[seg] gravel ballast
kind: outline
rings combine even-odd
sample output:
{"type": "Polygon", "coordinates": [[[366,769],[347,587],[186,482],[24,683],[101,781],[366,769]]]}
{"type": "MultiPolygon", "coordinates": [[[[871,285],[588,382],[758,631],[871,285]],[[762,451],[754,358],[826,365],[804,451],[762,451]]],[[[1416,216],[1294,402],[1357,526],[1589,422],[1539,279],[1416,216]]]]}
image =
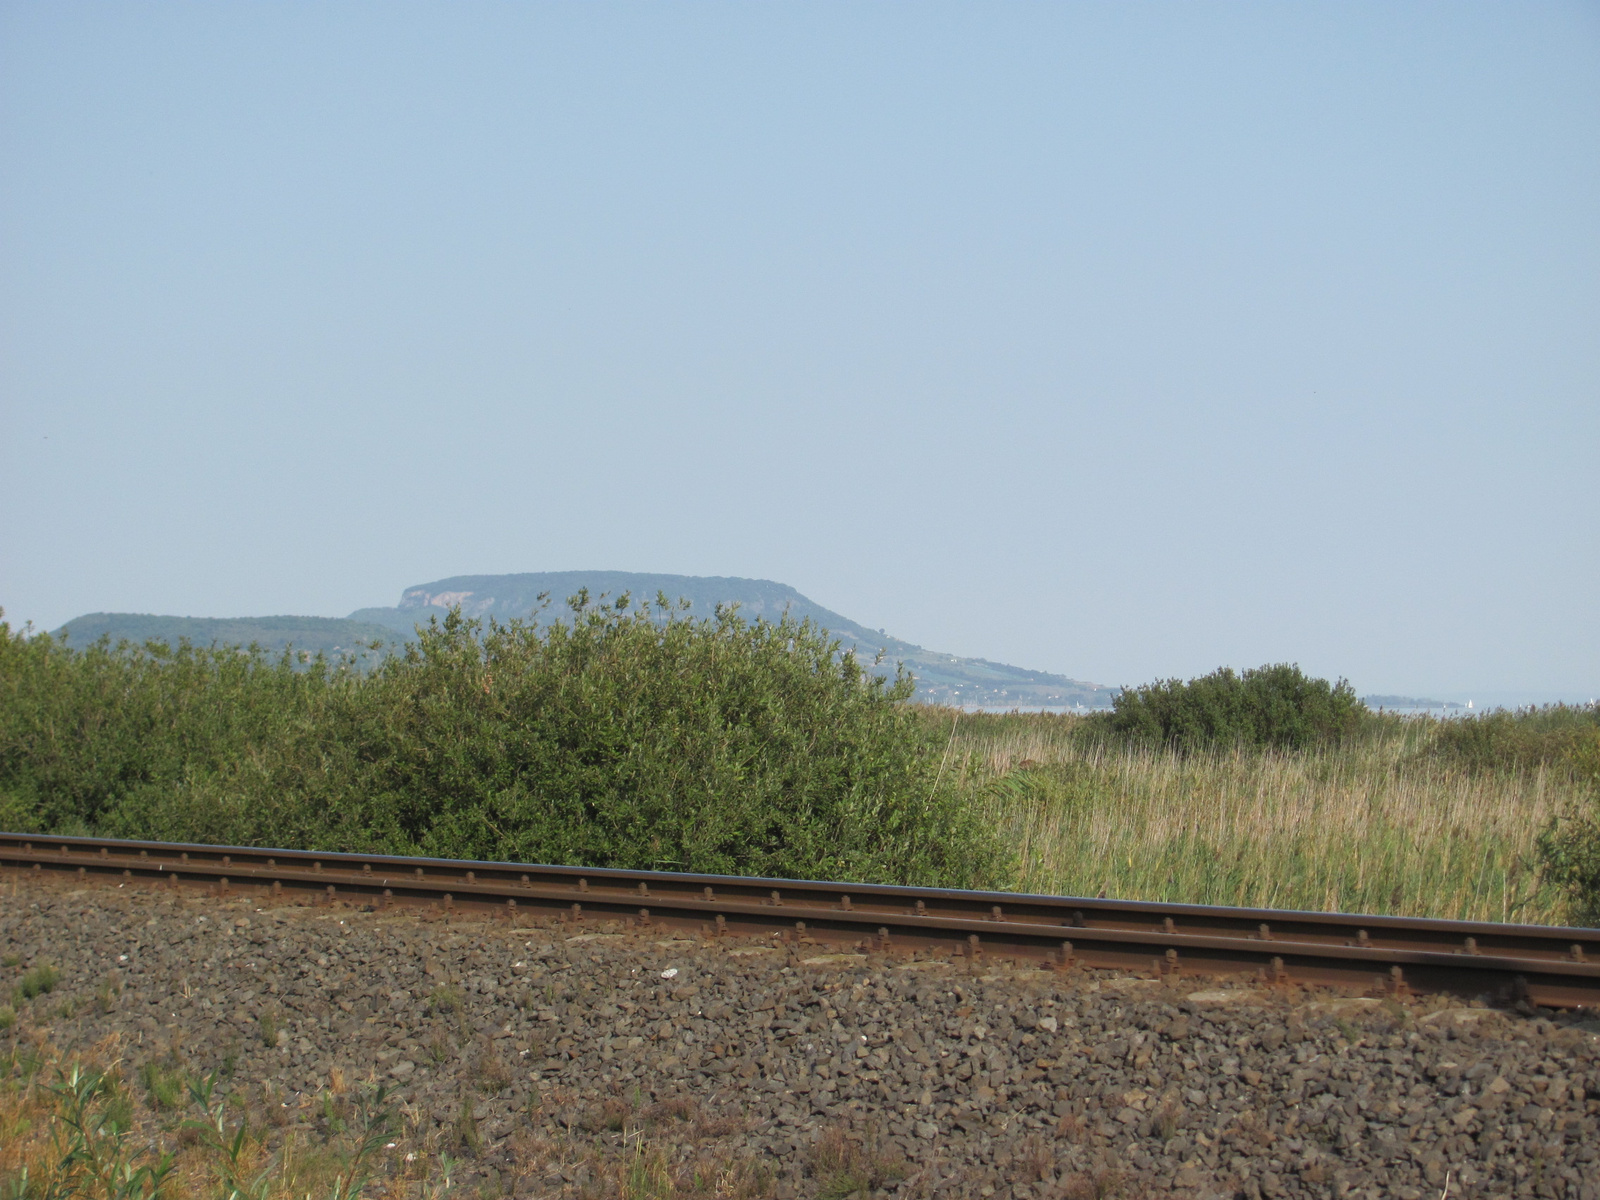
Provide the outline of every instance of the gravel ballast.
{"type": "Polygon", "coordinates": [[[1340,1197],[1540,1196],[1600,1200],[1600,1024],[1579,1014],[1498,1011],[1458,999],[1382,1000],[1224,983],[906,960],[671,931],[398,908],[377,912],[144,888],[7,880],[0,895],[1,982],[6,993],[46,962],[60,974],[54,990],[23,1001],[0,1050],[48,1042],[64,1052],[114,1053],[130,1080],[149,1062],[197,1075],[219,1070],[217,1090],[273,1138],[327,1136],[336,1110],[381,1083],[392,1088],[398,1132],[385,1147],[376,1184],[393,1195],[440,1196],[446,1167],[451,1190],[473,1196],[725,1195],[838,1198],[852,1194],[1021,1200],[1079,1196],[1340,1197]]]}

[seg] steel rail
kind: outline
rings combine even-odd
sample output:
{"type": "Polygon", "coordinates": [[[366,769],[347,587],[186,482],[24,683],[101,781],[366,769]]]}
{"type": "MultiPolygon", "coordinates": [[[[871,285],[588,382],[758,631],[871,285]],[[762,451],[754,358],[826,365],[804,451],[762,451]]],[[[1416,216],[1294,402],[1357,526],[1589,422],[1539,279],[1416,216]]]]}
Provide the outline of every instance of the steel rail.
{"type": "Polygon", "coordinates": [[[130,880],[277,896],[308,894],[325,903],[416,904],[561,916],[570,921],[619,920],[735,935],[776,937],[786,943],[846,943],[851,949],[914,956],[960,957],[970,964],[1007,957],[1070,970],[1080,966],[1176,976],[1254,975],[1271,984],[1293,982],[1387,995],[1437,991],[1552,1007],[1600,1007],[1600,929],[1519,925],[775,879],[0,833],[0,871],[130,880]]]}

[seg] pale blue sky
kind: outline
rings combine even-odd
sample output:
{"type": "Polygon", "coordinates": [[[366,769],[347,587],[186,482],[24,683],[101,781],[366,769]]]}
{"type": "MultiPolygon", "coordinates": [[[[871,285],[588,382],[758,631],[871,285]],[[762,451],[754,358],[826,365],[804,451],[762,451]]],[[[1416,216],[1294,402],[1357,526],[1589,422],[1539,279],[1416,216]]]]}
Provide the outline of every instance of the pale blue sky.
{"type": "Polygon", "coordinates": [[[1600,7],[1592,3],[1185,3],[1166,4],[0,4],[0,605],[47,628],[84,611],[339,615],[448,574],[596,568],[766,577],[920,644],[1115,684],[1286,659],[1378,692],[1600,694],[1600,7]]]}

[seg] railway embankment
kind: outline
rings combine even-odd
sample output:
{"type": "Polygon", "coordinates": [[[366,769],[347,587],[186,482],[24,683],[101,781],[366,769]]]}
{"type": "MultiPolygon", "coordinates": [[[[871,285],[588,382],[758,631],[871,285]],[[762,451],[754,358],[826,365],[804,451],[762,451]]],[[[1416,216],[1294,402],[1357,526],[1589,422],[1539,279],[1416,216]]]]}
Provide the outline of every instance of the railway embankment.
{"type": "Polygon", "coordinates": [[[1077,1196],[1600,1197],[1600,1026],[1574,1013],[1500,1011],[1445,997],[1365,999],[1307,989],[902,960],[753,938],[704,939],[677,932],[414,909],[261,902],[151,886],[48,880],[10,883],[0,906],[0,945],[16,1018],[0,1039],[12,1100],[76,1059],[114,1070],[139,1144],[171,1148],[193,1194],[209,1194],[188,1086],[214,1075],[213,1103],[230,1133],[243,1126],[258,1171],[286,1189],[312,1190],[346,1161],[363,1127],[385,1131],[372,1153],[369,1196],[897,1196],[1029,1200],[1077,1196]],[[376,1125],[371,1101],[387,1088],[376,1125]]]}

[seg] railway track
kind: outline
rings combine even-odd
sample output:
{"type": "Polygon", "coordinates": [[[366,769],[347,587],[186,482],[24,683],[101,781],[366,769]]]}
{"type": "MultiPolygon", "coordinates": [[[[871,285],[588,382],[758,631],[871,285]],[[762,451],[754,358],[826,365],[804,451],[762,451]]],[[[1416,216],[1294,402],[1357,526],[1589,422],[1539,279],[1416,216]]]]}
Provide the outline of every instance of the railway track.
{"type": "Polygon", "coordinates": [[[1011,960],[1067,971],[1085,967],[1181,977],[1255,976],[1270,984],[1297,983],[1385,997],[1432,991],[1560,1008],[1600,1007],[1600,929],[1534,926],[738,877],[0,833],[0,871],[20,888],[31,878],[64,876],[279,898],[379,907],[400,904],[499,912],[510,918],[557,917],[575,924],[614,921],[699,930],[710,936],[760,936],[791,944],[835,944],[847,949],[917,958],[959,958],[973,964],[1011,960]]]}

